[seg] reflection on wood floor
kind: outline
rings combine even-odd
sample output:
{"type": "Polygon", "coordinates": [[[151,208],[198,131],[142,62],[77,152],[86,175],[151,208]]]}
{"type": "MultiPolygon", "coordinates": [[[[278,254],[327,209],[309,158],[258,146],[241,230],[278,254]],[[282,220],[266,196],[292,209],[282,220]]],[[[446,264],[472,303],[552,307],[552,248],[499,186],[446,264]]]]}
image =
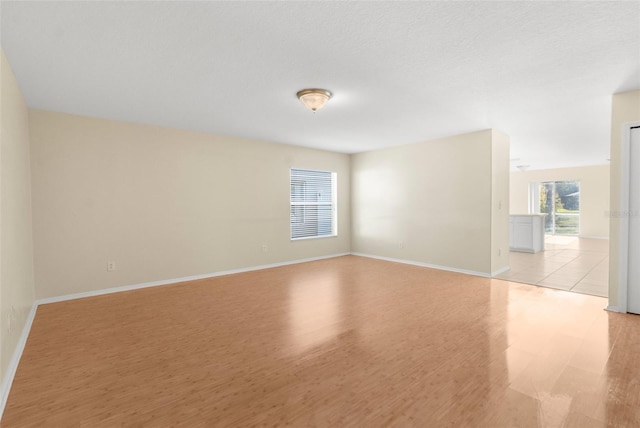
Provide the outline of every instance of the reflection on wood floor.
{"type": "Polygon", "coordinates": [[[223,426],[406,426],[553,427],[640,426],[640,316],[606,312],[604,298],[352,256],[332,259],[40,306],[6,406],[2,427],[223,426]]]}
{"type": "Polygon", "coordinates": [[[497,276],[497,278],[518,282],[604,297],[608,297],[609,251],[609,241],[605,239],[580,238],[576,237],[545,235],[545,251],[534,254],[518,252],[509,252],[511,270],[497,276]]]}

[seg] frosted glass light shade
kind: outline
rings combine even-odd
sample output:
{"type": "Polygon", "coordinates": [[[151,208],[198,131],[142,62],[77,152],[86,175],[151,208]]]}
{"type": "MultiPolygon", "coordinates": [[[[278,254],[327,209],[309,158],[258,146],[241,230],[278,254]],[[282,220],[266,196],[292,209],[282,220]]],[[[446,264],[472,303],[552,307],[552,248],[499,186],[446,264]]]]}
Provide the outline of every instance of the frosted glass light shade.
{"type": "Polygon", "coordinates": [[[328,101],[332,97],[332,93],[330,91],[322,89],[305,89],[298,92],[297,96],[304,105],[308,108],[314,112],[322,108],[328,101]]]}

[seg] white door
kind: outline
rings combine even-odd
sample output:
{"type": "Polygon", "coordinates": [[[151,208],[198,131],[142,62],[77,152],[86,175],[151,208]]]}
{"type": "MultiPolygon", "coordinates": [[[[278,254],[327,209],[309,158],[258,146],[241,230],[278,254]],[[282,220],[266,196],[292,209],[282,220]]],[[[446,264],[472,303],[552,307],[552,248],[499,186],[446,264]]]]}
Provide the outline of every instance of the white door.
{"type": "Polygon", "coordinates": [[[631,128],[629,170],[629,217],[628,257],[627,261],[628,265],[627,289],[628,297],[628,312],[640,314],[640,128],[631,128]]]}

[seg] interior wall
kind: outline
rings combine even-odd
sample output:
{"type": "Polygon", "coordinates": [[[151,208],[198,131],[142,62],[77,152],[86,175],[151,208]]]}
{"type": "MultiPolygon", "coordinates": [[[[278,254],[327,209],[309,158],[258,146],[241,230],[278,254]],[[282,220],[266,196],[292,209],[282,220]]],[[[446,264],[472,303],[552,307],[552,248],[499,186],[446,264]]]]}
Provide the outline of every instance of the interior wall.
{"type": "Polygon", "coordinates": [[[25,101],[7,59],[2,51],[1,65],[0,152],[0,327],[1,348],[0,353],[0,376],[3,380],[34,301],[34,283],[31,202],[28,113],[25,101]]]}
{"type": "Polygon", "coordinates": [[[491,195],[491,274],[497,274],[505,270],[509,267],[509,213],[510,184],[509,173],[510,165],[509,161],[510,155],[510,146],[509,137],[498,131],[492,129],[492,153],[491,178],[492,182],[491,195]]]}
{"type": "Polygon", "coordinates": [[[36,298],[42,298],[203,274],[350,252],[350,160],[348,155],[279,144],[36,110],[30,110],[36,279],[36,298]],[[338,175],[338,237],[290,241],[289,171],[291,167],[333,171],[338,175]],[[114,261],[117,269],[107,272],[107,264],[114,261]]]}
{"type": "MultiPolygon", "coordinates": [[[[421,263],[448,268],[487,274],[491,274],[492,202],[492,130],[476,132],[425,142],[352,155],[352,248],[354,252],[421,263]]],[[[508,234],[508,218],[503,226],[508,234]]]]}
{"type": "MultiPolygon", "coordinates": [[[[640,90],[614,94],[612,98],[611,159],[610,190],[610,206],[612,212],[621,213],[621,158],[622,128],[625,123],[640,122],[640,90]]],[[[618,215],[611,215],[610,220],[610,253],[609,276],[609,305],[616,308],[619,303],[619,269],[620,253],[618,248],[620,236],[619,232],[620,220],[618,215]]]]}
{"type": "Polygon", "coordinates": [[[511,185],[510,206],[511,213],[516,214],[528,213],[529,189],[529,184],[533,182],[576,180],[580,180],[580,237],[609,238],[609,229],[610,169],[610,165],[597,165],[593,166],[512,172],[510,176],[511,185]]]}

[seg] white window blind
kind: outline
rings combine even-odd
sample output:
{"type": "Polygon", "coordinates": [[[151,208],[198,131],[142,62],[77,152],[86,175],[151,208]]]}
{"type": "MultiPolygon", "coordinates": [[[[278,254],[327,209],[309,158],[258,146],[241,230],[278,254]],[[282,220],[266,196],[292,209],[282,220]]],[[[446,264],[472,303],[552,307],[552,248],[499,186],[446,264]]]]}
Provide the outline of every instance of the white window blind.
{"type": "Polygon", "coordinates": [[[296,239],[337,235],[336,214],[336,173],[332,172],[298,169],[290,169],[290,209],[291,239],[296,239]]]}

